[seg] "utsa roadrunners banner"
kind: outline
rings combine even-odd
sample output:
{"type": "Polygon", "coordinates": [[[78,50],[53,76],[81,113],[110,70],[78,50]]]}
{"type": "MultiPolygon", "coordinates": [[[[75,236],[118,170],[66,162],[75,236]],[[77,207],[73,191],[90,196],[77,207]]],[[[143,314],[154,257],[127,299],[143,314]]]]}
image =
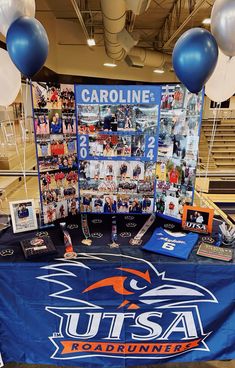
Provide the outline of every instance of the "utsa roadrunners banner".
{"type": "Polygon", "coordinates": [[[234,287],[231,266],[182,264],[156,265],[139,258],[110,254],[93,254],[82,254],[75,260],[58,259],[54,264],[28,265],[17,264],[9,282],[7,274],[2,272],[1,309],[0,349],[5,362],[10,361],[56,365],[122,367],[129,365],[153,364],[171,361],[188,361],[222,359],[231,359],[235,357],[234,310],[234,287]],[[14,286],[10,285],[13,279],[14,286]]]}

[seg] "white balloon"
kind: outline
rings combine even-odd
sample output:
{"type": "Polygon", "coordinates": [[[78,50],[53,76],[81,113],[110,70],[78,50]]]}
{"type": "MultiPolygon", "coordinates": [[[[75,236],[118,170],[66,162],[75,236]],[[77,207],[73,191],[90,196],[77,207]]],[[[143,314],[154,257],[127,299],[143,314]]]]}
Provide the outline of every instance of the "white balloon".
{"type": "Polygon", "coordinates": [[[23,16],[35,17],[35,0],[0,0],[0,31],[5,37],[11,24],[17,19],[23,16]]]}
{"type": "Polygon", "coordinates": [[[219,55],[217,65],[212,75],[208,81],[205,86],[205,92],[208,97],[212,100],[218,103],[222,102],[230,98],[235,92],[235,57],[231,58],[223,54],[221,50],[219,50],[219,55]]]}
{"type": "Polygon", "coordinates": [[[8,106],[14,102],[20,90],[21,86],[21,74],[11,60],[8,54],[8,52],[3,49],[0,49],[0,106],[4,106],[4,107],[8,106]]]}

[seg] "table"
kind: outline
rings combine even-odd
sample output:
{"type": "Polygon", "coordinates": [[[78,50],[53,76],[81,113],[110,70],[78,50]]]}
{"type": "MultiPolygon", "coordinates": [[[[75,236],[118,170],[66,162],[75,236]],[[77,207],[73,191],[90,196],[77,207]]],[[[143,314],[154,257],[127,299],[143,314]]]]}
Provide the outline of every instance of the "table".
{"type": "MultiPolygon", "coordinates": [[[[33,262],[25,261],[19,243],[20,239],[33,237],[34,233],[13,234],[11,229],[0,236],[0,249],[14,248],[14,255],[7,257],[0,257],[0,348],[4,362],[33,363],[51,365],[97,367],[120,367],[163,363],[235,359],[235,262],[226,263],[197,256],[195,248],[186,262],[176,259],[147,252],[138,247],[128,245],[129,238],[119,238],[120,248],[110,250],[111,215],[89,215],[89,225],[92,233],[102,233],[102,237],[96,239],[91,247],[81,245],[82,233],[80,227],[80,219],[76,218],[79,228],[70,231],[74,247],[79,254],[77,260],[65,260],[63,256],[64,250],[61,233],[58,226],[48,231],[58,250],[58,255],[56,259],[52,257],[33,262]]],[[[133,237],[145,221],[147,217],[138,215],[131,219],[118,215],[118,233],[130,232],[133,237]]],[[[154,226],[169,226],[172,222],[157,218],[155,223],[145,235],[144,242],[150,238],[154,226]]],[[[174,231],[180,226],[176,223],[174,231]]]]}

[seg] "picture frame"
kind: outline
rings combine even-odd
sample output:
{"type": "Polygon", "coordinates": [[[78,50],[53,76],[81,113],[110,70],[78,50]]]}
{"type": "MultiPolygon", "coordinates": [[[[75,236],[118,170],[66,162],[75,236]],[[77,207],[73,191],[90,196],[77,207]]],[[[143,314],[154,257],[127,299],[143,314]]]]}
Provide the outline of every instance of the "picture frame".
{"type": "Polygon", "coordinates": [[[29,200],[25,200],[9,202],[11,217],[12,221],[13,231],[15,233],[20,233],[22,232],[36,230],[38,227],[35,208],[35,204],[33,199],[27,199],[29,200]]]}
{"type": "Polygon", "coordinates": [[[208,234],[212,233],[212,229],[214,213],[214,209],[211,209],[197,206],[193,206],[185,205],[183,208],[182,227],[185,231],[186,230],[203,234],[208,234]]]}

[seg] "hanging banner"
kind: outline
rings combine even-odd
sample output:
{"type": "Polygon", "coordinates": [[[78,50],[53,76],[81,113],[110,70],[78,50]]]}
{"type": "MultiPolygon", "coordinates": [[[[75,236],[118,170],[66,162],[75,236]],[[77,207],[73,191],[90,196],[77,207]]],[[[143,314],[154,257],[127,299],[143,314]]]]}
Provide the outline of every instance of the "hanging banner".
{"type": "Polygon", "coordinates": [[[4,362],[33,363],[51,365],[96,367],[120,367],[173,362],[184,362],[235,359],[234,310],[234,265],[202,264],[188,263],[178,267],[173,263],[155,265],[142,257],[140,251],[132,252],[132,256],[104,253],[81,254],[76,260],[59,259],[52,264],[39,264],[15,263],[14,268],[9,264],[2,264],[0,270],[1,288],[0,301],[1,305],[0,312],[1,325],[0,334],[0,348],[4,362]],[[8,267],[12,276],[9,280],[8,267]]]}

